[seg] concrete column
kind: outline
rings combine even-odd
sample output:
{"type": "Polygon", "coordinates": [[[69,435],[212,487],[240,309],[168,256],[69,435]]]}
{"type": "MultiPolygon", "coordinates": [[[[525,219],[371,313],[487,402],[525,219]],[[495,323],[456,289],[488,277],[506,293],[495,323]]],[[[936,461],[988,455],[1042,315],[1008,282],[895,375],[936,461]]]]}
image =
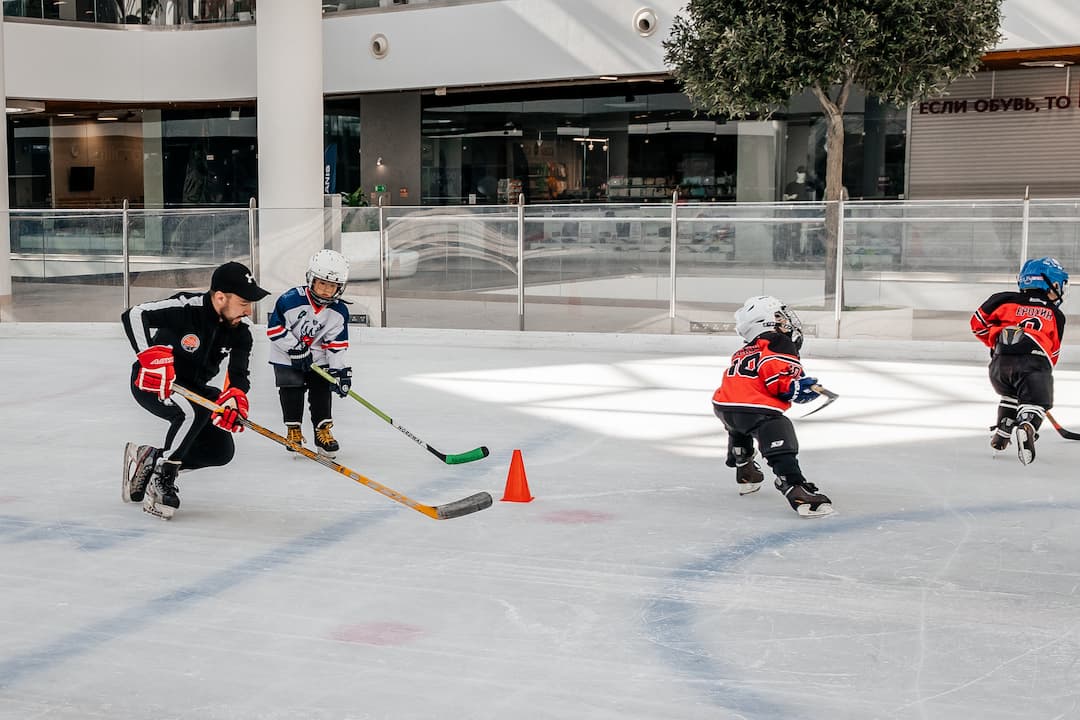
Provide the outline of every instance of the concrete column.
{"type": "MultiPolygon", "coordinates": [[[[160,211],[164,206],[163,130],[160,110],[144,110],[142,128],[143,136],[143,164],[144,206],[147,211],[160,211]]],[[[160,252],[163,248],[162,215],[158,212],[144,214],[144,244],[132,249],[133,254],[142,254],[148,252],[160,252]]]]}
{"type": "Polygon", "coordinates": [[[324,247],[323,226],[323,76],[322,19],[320,3],[291,0],[260,0],[256,17],[257,39],[257,92],[259,187],[259,266],[255,271],[261,285],[275,294],[303,282],[308,260],[315,251],[324,247]]]}
{"type": "MultiPolygon", "coordinates": [[[[10,208],[8,174],[8,156],[6,125],[4,133],[0,133],[0,177],[4,178],[0,192],[0,322],[14,322],[14,314],[10,254],[10,208]]],[[[4,23],[0,17],[0,96],[6,100],[6,89],[4,81],[3,45],[4,23]]]]}

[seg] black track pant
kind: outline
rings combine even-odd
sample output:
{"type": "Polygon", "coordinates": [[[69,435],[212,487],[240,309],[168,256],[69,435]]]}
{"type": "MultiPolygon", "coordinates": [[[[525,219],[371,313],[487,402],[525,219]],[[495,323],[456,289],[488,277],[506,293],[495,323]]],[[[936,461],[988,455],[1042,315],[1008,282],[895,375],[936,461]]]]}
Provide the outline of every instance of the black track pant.
{"type": "Polygon", "coordinates": [[[288,366],[274,365],[275,383],[278,388],[284,423],[290,424],[301,424],[303,417],[304,396],[306,392],[313,427],[317,427],[322,421],[332,419],[331,409],[332,405],[330,383],[312,371],[302,372],[288,366]]]}
{"type": "MultiPolygon", "coordinates": [[[[234,457],[235,447],[231,433],[210,424],[210,411],[174,393],[163,403],[156,394],[140,390],[133,385],[139,369],[137,363],[132,372],[131,391],[138,404],[156,416],[170,423],[162,449],[164,459],[180,462],[183,470],[226,465],[234,457]]],[[[195,386],[192,390],[215,400],[221,392],[216,388],[195,386]]]]}
{"type": "Polygon", "coordinates": [[[733,467],[753,457],[755,438],[762,455],[775,474],[797,481],[804,481],[797,457],[799,447],[793,424],[786,416],[780,413],[753,412],[727,409],[714,404],[714,413],[723,423],[728,433],[728,448],[726,466],[733,467]]]}

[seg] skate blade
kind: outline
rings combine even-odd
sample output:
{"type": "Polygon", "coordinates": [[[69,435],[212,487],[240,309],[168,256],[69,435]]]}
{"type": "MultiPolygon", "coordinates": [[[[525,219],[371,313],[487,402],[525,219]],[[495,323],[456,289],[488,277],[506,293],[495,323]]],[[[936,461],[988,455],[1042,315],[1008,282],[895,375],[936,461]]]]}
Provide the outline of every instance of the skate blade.
{"type": "Polygon", "coordinates": [[[834,513],[831,503],[821,503],[816,510],[812,509],[809,504],[802,504],[795,510],[801,517],[808,518],[822,517],[830,515],[834,513]]]}
{"type": "Polygon", "coordinates": [[[130,481],[133,471],[132,466],[136,464],[137,458],[137,446],[130,442],[125,445],[124,455],[121,497],[123,502],[127,503],[134,502],[130,495],[130,481]]]}
{"type": "Polygon", "coordinates": [[[156,504],[152,506],[148,506],[144,504],[143,507],[143,511],[148,514],[163,520],[170,520],[176,510],[170,506],[160,505],[156,504]]]}
{"type": "Polygon", "coordinates": [[[317,454],[321,456],[332,460],[337,458],[337,451],[329,451],[322,448],[317,448],[317,454]]]}
{"type": "Polygon", "coordinates": [[[739,492],[740,496],[747,495],[758,491],[764,482],[758,482],[756,483],[739,483],[739,492]]]}
{"type": "Polygon", "coordinates": [[[1022,423],[1015,428],[1013,441],[1016,445],[1017,457],[1021,464],[1026,466],[1031,464],[1035,460],[1034,439],[1034,429],[1030,433],[1025,429],[1030,426],[1026,423],[1022,423]]]}

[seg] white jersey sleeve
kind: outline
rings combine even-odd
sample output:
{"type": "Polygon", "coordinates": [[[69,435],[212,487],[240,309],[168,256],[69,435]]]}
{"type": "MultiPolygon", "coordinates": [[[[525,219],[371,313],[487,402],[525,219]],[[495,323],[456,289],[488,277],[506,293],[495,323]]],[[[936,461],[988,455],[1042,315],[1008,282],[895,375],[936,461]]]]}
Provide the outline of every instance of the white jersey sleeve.
{"type": "Polygon", "coordinates": [[[270,363],[277,365],[291,365],[287,352],[302,342],[310,346],[314,364],[333,369],[345,367],[345,351],[349,348],[348,329],[348,308],[343,302],[337,301],[326,307],[311,303],[307,288],[300,286],[286,291],[277,300],[267,323],[267,335],[271,344],[270,363]]]}

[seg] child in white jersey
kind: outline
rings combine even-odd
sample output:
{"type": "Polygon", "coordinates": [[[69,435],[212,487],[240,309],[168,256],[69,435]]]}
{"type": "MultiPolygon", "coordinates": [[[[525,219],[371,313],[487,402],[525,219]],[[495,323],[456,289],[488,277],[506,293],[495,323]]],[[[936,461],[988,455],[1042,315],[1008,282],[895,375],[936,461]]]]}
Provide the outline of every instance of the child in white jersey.
{"type": "Polygon", "coordinates": [[[348,348],[348,308],[341,299],[348,279],[349,263],[343,255],[332,250],[321,250],[311,257],[306,275],[307,285],[291,288],[278,298],[267,323],[267,334],[271,344],[270,364],[273,366],[288,440],[299,445],[305,442],[301,430],[305,393],[307,396],[316,445],[321,454],[334,458],[340,447],[332,433],[331,390],[345,398],[351,386],[353,370],[345,364],[345,352],[348,348]],[[312,365],[319,365],[338,381],[336,385],[328,382],[313,371],[312,365]]]}

